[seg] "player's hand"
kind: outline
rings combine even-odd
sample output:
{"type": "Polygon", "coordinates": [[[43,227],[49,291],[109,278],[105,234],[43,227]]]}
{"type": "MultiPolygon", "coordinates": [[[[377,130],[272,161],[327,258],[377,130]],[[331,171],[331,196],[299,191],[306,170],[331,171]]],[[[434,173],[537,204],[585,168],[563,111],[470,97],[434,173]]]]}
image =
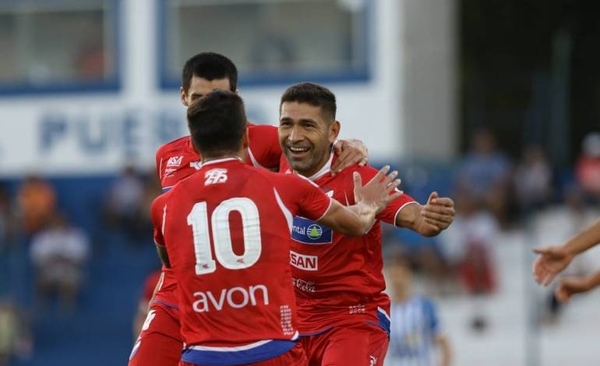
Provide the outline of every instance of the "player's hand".
{"type": "Polygon", "coordinates": [[[437,235],[442,231],[448,228],[453,221],[455,216],[454,202],[451,198],[445,197],[439,197],[438,193],[434,191],[430,195],[426,204],[422,208],[421,212],[422,220],[420,220],[420,226],[418,230],[422,235],[429,236],[433,236],[437,235]]]}
{"type": "Polygon", "coordinates": [[[347,140],[338,140],[333,144],[334,152],[337,156],[337,160],[332,164],[331,169],[332,176],[333,175],[337,174],[345,168],[352,165],[357,164],[364,167],[368,162],[368,150],[366,145],[362,141],[355,139],[349,139],[347,140]]]}
{"type": "Polygon", "coordinates": [[[534,279],[541,285],[546,286],[552,282],[556,276],[566,268],[570,263],[573,257],[563,246],[549,246],[548,247],[534,248],[533,251],[540,256],[538,256],[533,263],[532,268],[534,279]]]}
{"type": "Polygon", "coordinates": [[[404,193],[396,188],[400,185],[400,179],[396,179],[398,172],[394,171],[388,174],[390,167],[385,165],[366,185],[362,186],[362,178],[358,172],[354,172],[354,194],[356,203],[364,203],[373,207],[377,213],[381,212],[390,202],[401,196],[404,193]]]}
{"type": "Polygon", "coordinates": [[[572,295],[589,291],[591,288],[590,283],[587,277],[566,277],[568,278],[561,279],[558,286],[555,291],[556,298],[561,302],[568,302],[572,295]]]}

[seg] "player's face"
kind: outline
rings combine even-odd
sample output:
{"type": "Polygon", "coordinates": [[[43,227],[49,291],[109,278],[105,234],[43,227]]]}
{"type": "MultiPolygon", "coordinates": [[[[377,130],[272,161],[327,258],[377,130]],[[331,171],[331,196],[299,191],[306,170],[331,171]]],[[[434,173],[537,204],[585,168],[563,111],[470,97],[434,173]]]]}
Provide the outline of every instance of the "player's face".
{"type": "Polygon", "coordinates": [[[326,164],[330,157],[331,145],[336,140],[340,127],[339,121],[328,121],[322,112],[320,107],[313,106],[309,104],[294,102],[284,102],[280,108],[279,140],[284,154],[292,169],[307,177],[316,173],[326,164]]]}
{"type": "Polygon", "coordinates": [[[215,79],[210,81],[200,77],[193,76],[191,81],[189,90],[186,91],[180,88],[181,98],[182,104],[187,108],[194,100],[198,99],[216,89],[228,90],[232,89],[228,78],[219,79],[215,79]]]}

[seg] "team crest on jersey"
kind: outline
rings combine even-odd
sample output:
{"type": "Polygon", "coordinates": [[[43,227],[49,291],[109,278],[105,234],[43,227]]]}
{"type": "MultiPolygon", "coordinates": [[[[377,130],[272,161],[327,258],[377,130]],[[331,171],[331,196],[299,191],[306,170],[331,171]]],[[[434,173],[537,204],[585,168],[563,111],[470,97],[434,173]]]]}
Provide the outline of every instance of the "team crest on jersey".
{"type": "Polygon", "coordinates": [[[223,169],[217,168],[216,169],[212,169],[206,172],[205,175],[205,185],[208,185],[222,183],[226,182],[228,178],[227,175],[227,169],[223,169]]]}
{"type": "Polygon", "coordinates": [[[170,157],[167,162],[167,167],[178,167],[182,164],[183,158],[183,156],[177,156],[173,157],[170,157]]]}
{"type": "Polygon", "coordinates": [[[319,224],[311,220],[297,216],[293,218],[292,237],[295,241],[305,244],[317,245],[330,244],[333,242],[333,231],[325,226],[319,224]]]}

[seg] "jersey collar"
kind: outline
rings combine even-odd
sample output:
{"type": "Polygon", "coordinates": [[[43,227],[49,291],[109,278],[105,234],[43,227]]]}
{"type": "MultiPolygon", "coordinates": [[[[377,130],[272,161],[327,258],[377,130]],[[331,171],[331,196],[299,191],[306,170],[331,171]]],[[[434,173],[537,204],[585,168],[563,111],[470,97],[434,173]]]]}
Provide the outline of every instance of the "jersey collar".
{"type": "Polygon", "coordinates": [[[329,173],[330,173],[332,163],[334,158],[334,154],[332,152],[329,159],[323,167],[317,172],[311,176],[306,178],[312,181],[315,181],[320,178],[329,173]]]}
{"type": "Polygon", "coordinates": [[[201,167],[204,167],[208,165],[213,165],[232,161],[243,162],[240,158],[236,157],[226,157],[228,158],[224,158],[212,160],[206,161],[208,162],[201,163],[201,167]]]}

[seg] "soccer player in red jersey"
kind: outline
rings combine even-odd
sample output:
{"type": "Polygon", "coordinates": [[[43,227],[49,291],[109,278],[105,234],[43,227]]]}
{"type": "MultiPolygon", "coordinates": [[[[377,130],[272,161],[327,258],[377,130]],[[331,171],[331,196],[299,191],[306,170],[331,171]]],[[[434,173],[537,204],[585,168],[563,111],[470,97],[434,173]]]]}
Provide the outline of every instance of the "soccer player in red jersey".
{"type": "MultiPolygon", "coordinates": [[[[147,317],[143,329],[134,346],[130,357],[129,366],[176,366],[179,361],[183,343],[181,338],[178,309],[177,284],[169,268],[163,268],[163,273],[154,297],[147,310],[147,315],[141,308],[137,317],[147,317]]],[[[195,55],[185,63],[182,74],[181,101],[186,108],[194,101],[216,89],[237,91],[237,68],[227,57],[215,53],[207,52],[195,55]]],[[[156,167],[164,193],[179,181],[200,169],[200,155],[195,149],[188,135],[161,146],[156,153],[156,167]]],[[[277,170],[281,156],[276,127],[268,125],[255,125],[248,123],[248,137],[249,143],[246,163],[272,170],[277,170]]],[[[358,162],[366,164],[366,150],[362,144],[355,142],[343,141],[335,145],[341,163],[331,168],[337,172],[345,166],[358,162]]]]}
{"type": "Polygon", "coordinates": [[[349,208],[338,203],[309,181],[294,175],[279,174],[249,166],[243,160],[248,144],[245,110],[241,98],[235,93],[219,90],[208,94],[191,105],[187,114],[192,141],[202,154],[202,166],[199,171],[181,181],[167,193],[157,198],[152,206],[151,214],[158,251],[164,265],[174,273],[178,286],[181,329],[184,342],[181,365],[260,365],[279,366],[306,365],[306,360],[297,341],[299,336],[296,327],[296,306],[289,262],[292,216],[301,215],[348,235],[363,235],[375,222],[375,215],[402,193],[394,189],[399,183],[394,172],[386,177],[387,167],[381,170],[367,185],[362,186],[359,174],[354,177],[353,199],[357,196],[357,203],[349,208]]]}
{"type": "MultiPolygon", "coordinates": [[[[449,198],[438,197],[437,192],[432,192],[426,205],[421,205],[405,194],[393,201],[377,216],[378,222],[362,237],[351,237],[332,232],[329,228],[301,215],[295,216],[293,222],[291,261],[293,279],[296,291],[300,331],[304,348],[309,358],[309,365],[329,366],[338,365],[382,365],[388,347],[390,298],[384,293],[385,283],[383,274],[382,243],[380,221],[411,229],[425,236],[434,236],[449,226],[454,216],[453,201],[449,198]]],[[[378,171],[371,167],[354,165],[345,169],[335,176],[331,176],[329,168],[336,158],[331,151],[331,145],[340,131],[340,123],[335,120],[336,102],[334,94],[324,87],[310,83],[301,83],[288,88],[281,97],[280,112],[279,139],[286,159],[282,160],[281,172],[294,172],[310,179],[329,195],[341,202],[351,205],[355,203],[353,196],[353,173],[358,172],[364,180],[370,180],[378,171]]]]}
{"type": "Polygon", "coordinates": [[[153,297],[156,288],[158,284],[161,277],[161,269],[152,272],[147,276],[144,282],[142,294],[138,303],[138,310],[135,318],[133,322],[133,334],[135,340],[139,335],[147,318],[148,308],[148,304],[153,297]]]}

